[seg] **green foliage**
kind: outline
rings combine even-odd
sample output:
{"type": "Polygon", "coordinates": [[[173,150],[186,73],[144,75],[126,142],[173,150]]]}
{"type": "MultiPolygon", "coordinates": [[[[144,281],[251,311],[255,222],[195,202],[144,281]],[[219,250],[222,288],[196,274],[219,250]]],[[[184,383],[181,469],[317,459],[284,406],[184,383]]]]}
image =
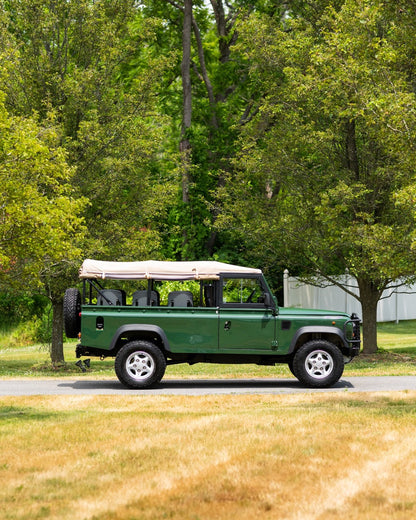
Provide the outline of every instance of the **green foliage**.
{"type": "Polygon", "coordinates": [[[318,31],[308,20],[294,16],[286,20],[284,28],[271,20],[254,16],[245,26],[245,36],[250,46],[245,49],[252,65],[251,73],[256,82],[260,82],[265,96],[260,115],[244,134],[242,158],[240,164],[244,164],[232,202],[237,200],[241,226],[252,224],[251,234],[259,232],[263,242],[271,224],[281,231],[276,235],[268,234],[268,240],[275,242],[283,260],[294,262],[300,270],[309,267],[325,270],[331,267],[331,257],[335,268],[347,267],[357,276],[374,276],[375,265],[379,266],[377,276],[382,280],[413,272],[415,259],[410,247],[413,227],[413,209],[397,202],[399,192],[403,198],[414,183],[414,157],[415,97],[401,58],[404,42],[398,39],[398,34],[403,34],[402,19],[392,20],[392,12],[377,2],[346,1],[338,11],[333,7],[322,10],[318,31]],[[268,216],[265,230],[255,215],[259,213],[268,216]],[[278,247],[283,237],[285,248],[278,247]],[[383,267],[378,263],[383,258],[383,267]]]}
{"type": "Polygon", "coordinates": [[[38,344],[48,345],[51,340],[50,319],[51,321],[50,302],[44,295],[36,294],[8,292],[2,292],[0,295],[0,316],[1,346],[4,348],[16,348],[29,345],[38,344]]]}
{"type": "Polygon", "coordinates": [[[416,105],[414,87],[416,18],[411,0],[396,3],[371,0],[267,1],[192,2],[194,19],[191,56],[192,123],[186,134],[192,150],[185,186],[179,151],[182,113],[181,58],[183,15],[180,2],[115,0],[7,0],[0,11],[0,109],[0,277],[3,282],[43,284],[46,294],[57,304],[83,256],[122,260],[150,258],[214,258],[235,263],[248,263],[264,267],[278,288],[282,267],[303,275],[318,271],[328,276],[347,269],[376,294],[389,280],[416,272],[415,173],[416,105]]]}
{"type": "MultiPolygon", "coordinates": [[[[54,162],[65,161],[67,170],[61,178],[55,177],[54,193],[62,192],[54,201],[65,214],[55,211],[41,200],[35,204],[26,225],[29,229],[20,239],[22,249],[14,251],[14,258],[25,260],[26,272],[36,273],[53,304],[53,339],[52,356],[56,362],[62,360],[62,323],[60,311],[64,289],[76,275],[82,257],[91,256],[114,259],[135,259],[160,255],[162,220],[173,193],[176,176],[168,171],[172,162],[162,148],[167,120],[155,109],[162,76],[170,66],[169,58],[149,54],[148,44],[154,36],[154,27],[144,22],[139,9],[131,0],[104,0],[96,3],[85,0],[8,0],[0,14],[0,59],[0,86],[6,94],[5,105],[15,119],[28,125],[35,113],[38,126],[53,130],[54,162]],[[54,222],[55,244],[48,243],[45,237],[31,232],[36,219],[52,229],[54,222]],[[48,252],[51,260],[42,266],[27,244],[48,252]],[[64,238],[68,236],[67,222],[72,225],[71,250],[64,238]],[[82,222],[88,231],[84,236],[79,232],[82,222]],[[67,187],[73,199],[68,201],[67,187]],[[8,66],[7,57],[13,62],[8,66]]],[[[26,165],[29,177],[37,178],[32,166],[26,165]]],[[[20,190],[21,201],[27,200],[31,193],[20,190]]],[[[19,218],[23,216],[16,203],[13,208],[19,218]]]]}
{"type": "MultiPolygon", "coordinates": [[[[238,149],[238,126],[250,116],[257,92],[247,80],[248,64],[244,57],[233,45],[237,38],[236,21],[255,6],[263,7],[264,2],[248,2],[236,0],[229,2],[216,2],[213,7],[204,2],[193,2],[193,29],[191,54],[192,112],[192,123],[185,136],[190,143],[191,153],[185,185],[178,184],[176,200],[172,204],[165,221],[168,232],[163,245],[166,256],[178,259],[209,258],[235,248],[234,241],[229,233],[218,230],[215,225],[221,203],[216,194],[218,187],[224,185],[225,174],[234,168],[231,161],[238,149]],[[185,203],[183,193],[185,189],[187,197],[185,203]]],[[[157,24],[156,39],[149,44],[155,54],[167,55],[174,60],[158,103],[159,108],[171,117],[172,124],[169,134],[169,141],[164,145],[171,150],[178,150],[181,137],[182,101],[181,76],[181,58],[183,15],[180,3],[165,2],[160,0],[148,0],[143,3],[143,14],[157,24]],[[172,54],[171,49],[177,49],[176,54],[172,54]]]]}
{"type": "Polygon", "coordinates": [[[13,325],[21,322],[28,321],[33,318],[39,317],[43,315],[49,302],[43,295],[31,294],[16,294],[13,292],[0,292],[0,326],[1,328],[13,325]]]}
{"type": "Polygon", "coordinates": [[[82,242],[83,256],[99,256],[112,259],[137,258],[154,254],[160,247],[160,230],[158,224],[172,195],[176,178],[166,171],[170,163],[166,156],[163,168],[158,158],[165,135],[165,118],[155,110],[155,102],[162,77],[171,64],[166,56],[157,56],[149,52],[149,44],[155,36],[156,24],[146,23],[134,3],[128,0],[93,2],[87,0],[75,1],[11,0],[6,4],[8,17],[4,17],[3,30],[12,44],[20,49],[15,58],[16,64],[4,86],[7,93],[7,105],[15,112],[28,115],[35,109],[42,121],[52,112],[61,131],[61,141],[67,152],[68,163],[75,168],[72,183],[77,197],[86,197],[90,203],[83,203],[83,213],[88,231],[86,241],[82,242]]]}
{"type": "Polygon", "coordinates": [[[168,301],[168,296],[170,292],[175,291],[188,291],[192,292],[193,298],[194,306],[198,306],[200,297],[200,286],[199,282],[194,281],[164,281],[160,283],[157,287],[157,291],[159,292],[161,304],[167,305],[168,301]]]}
{"type": "MultiPolygon", "coordinates": [[[[250,73],[252,80],[261,90],[263,97],[258,115],[243,131],[238,175],[230,178],[232,188],[220,192],[229,209],[222,219],[222,227],[233,225],[264,249],[266,245],[272,254],[264,254],[267,262],[278,262],[301,274],[320,273],[326,276],[348,269],[357,279],[360,286],[365,326],[369,323],[368,309],[372,314],[383,287],[398,277],[413,277],[416,270],[414,201],[415,171],[416,100],[411,70],[414,65],[415,43],[408,35],[414,28],[416,20],[404,3],[400,9],[378,1],[347,0],[334,4],[325,1],[317,2],[314,14],[306,8],[289,10],[284,20],[253,14],[243,27],[241,49],[251,64],[250,73]]],[[[368,329],[364,336],[372,341],[368,329]]]]}
{"type": "Polygon", "coordinates": [[[1,279],[12,278],[15,284],[24,286],[40,284],[41,272],[47,268],[48,264],[70,259],[79,254],[79,250],[69,240],[82,231],[82,218],[78,216],[82,201],[74,199],[70,181],[74,171],[66,163],[66,153],[57,143],[58,137],[53,126],[41,126],[32,118],[9,116],[0,99],[0,204],[1,208],[0,235],[0,243],[1,279]]]}

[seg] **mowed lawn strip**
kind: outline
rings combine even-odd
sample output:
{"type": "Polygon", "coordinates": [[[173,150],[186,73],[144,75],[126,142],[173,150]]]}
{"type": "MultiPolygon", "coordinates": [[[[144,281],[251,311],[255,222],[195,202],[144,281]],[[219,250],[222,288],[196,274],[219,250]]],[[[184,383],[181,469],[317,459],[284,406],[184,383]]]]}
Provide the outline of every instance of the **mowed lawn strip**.
{"type": "Polygon", "coordinates": [[[245,396],[164,397],[62,396],[0,398],[0,435],[2,448],[0,454],[0,519],[92,519],[96,520],[173,519],[319,519],[407,519],[416,516],[416,493],[414,485],[416,474],[416,392],[364,394],[339,393],[335,395],[245,396]]]}

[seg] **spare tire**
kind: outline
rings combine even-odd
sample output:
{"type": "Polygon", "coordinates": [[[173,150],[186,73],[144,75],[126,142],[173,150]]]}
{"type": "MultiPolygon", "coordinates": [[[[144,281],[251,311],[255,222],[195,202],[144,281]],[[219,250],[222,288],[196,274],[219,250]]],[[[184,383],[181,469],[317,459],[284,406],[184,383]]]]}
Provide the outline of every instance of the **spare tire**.
{"type": "Polygon", "coordinates": [[[77,338],[81,328],[81,298],[80,291],[75,288],[70,288],[65,291],[63,304],[64,324],[65,333],[68,338],[77,338]]]}

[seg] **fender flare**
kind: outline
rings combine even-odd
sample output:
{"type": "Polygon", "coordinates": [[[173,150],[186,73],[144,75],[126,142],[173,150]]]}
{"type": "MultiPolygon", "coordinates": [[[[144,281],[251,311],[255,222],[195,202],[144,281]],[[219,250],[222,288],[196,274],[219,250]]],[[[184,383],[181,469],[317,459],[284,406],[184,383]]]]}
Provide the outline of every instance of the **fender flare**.
{"type": "Polygon", "coordinates": [[[335,335],[339,337],[344,347],[349,348],[348,342],[347,342],[342,330],[337,327],[323,326],[306,326],[298,329],[292,339],[289,349],[288,354],[292,354],[295,350],[296,345],[301,336],[308,334],[320,334],[324,335],[326,334],[335,335]]]}
{"type": "Polygon", "coordinates": [[[110,347],[110,351],[114,349],[119,339],[123,334],[129,333],[136,333],[140,334],[142,332],[148,333],[150,332],[158,335],[161,339],[163,346],[166,351],[170,351],[169,341],[165,333],[161,327],[155,325],[137,324],[127,324],[119,327],[116,331],[111,342],[110,347]]]}

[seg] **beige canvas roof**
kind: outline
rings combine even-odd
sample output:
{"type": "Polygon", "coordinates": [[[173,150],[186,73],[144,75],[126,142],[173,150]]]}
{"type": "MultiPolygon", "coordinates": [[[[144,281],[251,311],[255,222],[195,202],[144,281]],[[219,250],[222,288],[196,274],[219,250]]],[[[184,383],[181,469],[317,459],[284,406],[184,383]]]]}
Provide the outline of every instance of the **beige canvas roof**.
{"type": "Polygon", "coordinates": [[[121,262],[99,261],[90,259],[86,259],[83,263],[79,272],[80,278],[119,279],[146,279],[167,280],[218,279],[220,273],[250,274],[261,274],[261,269],[250,268],[212,261],[175,262],[171,261],[154,261],[154,260],[135,262],[121,262]]]}

